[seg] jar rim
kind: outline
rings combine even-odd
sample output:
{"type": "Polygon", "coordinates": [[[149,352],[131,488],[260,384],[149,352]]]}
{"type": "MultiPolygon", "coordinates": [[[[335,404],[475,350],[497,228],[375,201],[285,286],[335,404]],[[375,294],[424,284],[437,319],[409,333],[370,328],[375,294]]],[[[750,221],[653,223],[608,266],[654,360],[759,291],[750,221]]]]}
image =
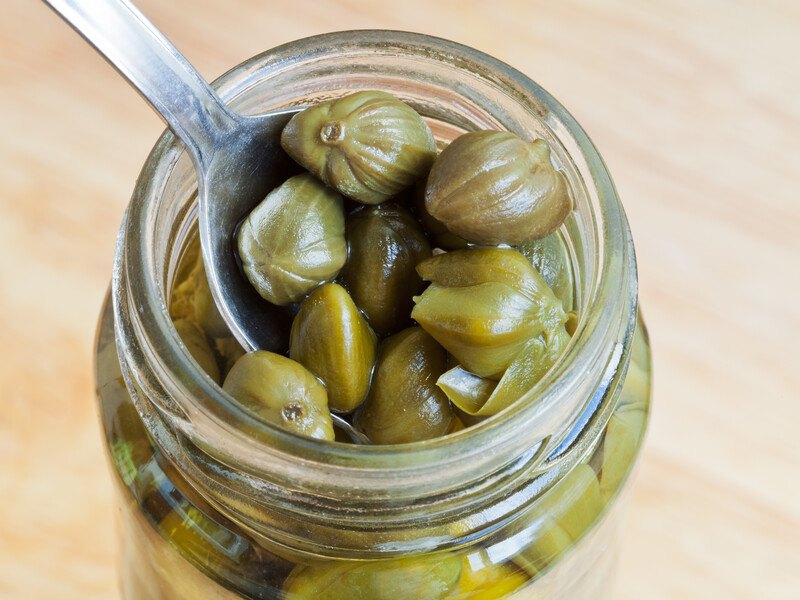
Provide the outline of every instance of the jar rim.
{"type": "Polygon", "coordinates": [[[395,491],[410,481],[435,482],[443,489],[454,485],[479,464],[491,471],[536,450],[524,435],[539,427],[550,409],[574,394],[584,396],[604,378],[618,377],[625,366],[621,358],[629,346],[636,319],[636,267],[630,232],[612,180],[596,148],[581,127],[559,102],[524,74],[485,53],[451,41],[415,33],[379,30],[357,30],[318,35],[285,44],[240,63],[212,84],[223,99],[229,102],[245,91],[260,71],[289,68],[298,60],[311,61],[330,49],[411,53],[490,81],[518,102],[532,105],[555,133],[579,149],[580,171],[593,195],[593,234],[596,247],[594,278],[570,349],[536,386],[511,407],[473,427],[444,437],[410,444],[383,446],[360,446],[308,439],[275,426],[264,427],[231,401],[222,388],[213,384],[179,345],[166,307],[160,275],[153,266],[152,234],[160,224],[154,215],[165,181],[183,149],[169,130],[161,136],[142,170],[119,237],[112,284],[118,344],[133,374],[133,383],[148,395],[167,395],[171,401],[157,406],[159,415],[191,439],[203,443],[250,473],[260,476],[281,471],[284,476],[311,489],[338,476],[375,494],[390,484],[395,491]],[[235,423],[260,424],[264,428],[257,441],[242,432],[235,423]],[[537,402],[524,401],[535,394],[537,402]]]}

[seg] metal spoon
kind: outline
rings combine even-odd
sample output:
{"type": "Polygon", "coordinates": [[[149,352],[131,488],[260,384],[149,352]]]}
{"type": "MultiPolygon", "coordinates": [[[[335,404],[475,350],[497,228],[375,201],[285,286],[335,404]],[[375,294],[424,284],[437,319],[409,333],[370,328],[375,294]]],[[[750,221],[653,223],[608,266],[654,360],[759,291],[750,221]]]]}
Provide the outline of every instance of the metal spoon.
{"type": "Polygon", "coordinates": [[[203,258],[211,290],[222,315],[236,338],[247,349],[279,350],[286,346],[288,332],[286,312],[262,299],[245,278],[236,262],[235,231],[238,224],[292,169],[292,163],[279,144],[281,130],[294,112],[288,111],[257,116],[244,116],[231,111],[177,49],[128,0],[43,0],[107,59],[151,105],[185,146],[196,168],[198,182],[199,226],[203,258]]]}
{"type": "MultiPolygon", "coordinates": [[[[197,171],[200,237],[206,272],[212,293],[223,317],[239,342],[248,350],[262,349],[283,351],[288,337],[287,312],[262,299],[242,274],[236,262],[235,233],[237,225],[292,168],[292,162],[280,147],[280,133],[293,112],[288,111],[257,116],[244,116],[231,111],[176,48],[128,0],[43,0],[106,58],[152,106],[186,147],[197,171]]],[[[342,429],[357,443],[368,443],[365,437],[346,421],[334,415],[335,425],[342,429]]]]}

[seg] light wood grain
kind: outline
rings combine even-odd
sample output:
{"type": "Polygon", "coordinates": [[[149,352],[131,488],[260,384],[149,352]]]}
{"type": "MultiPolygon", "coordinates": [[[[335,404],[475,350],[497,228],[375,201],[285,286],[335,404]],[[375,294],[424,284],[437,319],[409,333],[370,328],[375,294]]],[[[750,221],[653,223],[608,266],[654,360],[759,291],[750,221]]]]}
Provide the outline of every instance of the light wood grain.
{"type": "MultiPolygon", "coordinates": [[[[475,2],[389,2],[295,0],[288,3],[141,0],[141,7],[210,79],[253,54],[290,39],[330,30],[373,27],[415,30],[457,40],[493,54],[532,76],[567,106],[595,140],[613,173],[632,225],[638,249],[642,302],[653,339],[656,378],[654,417],[632,497],[620,573],[621,598],[796,598],[800,593],[800,367],[797,348],[800,324],[800,5],[794,0],[743,1],[475,2]]],[[[43,4],[24,0],[6,0],[0,25],[0,375],[0,596],[14,598],[110,598],[116,596],[114,510],[93,402],[90,353],[96,316],[109,278],[115,232],[139,169],[163,124],[125,83],[43,4]]]]}

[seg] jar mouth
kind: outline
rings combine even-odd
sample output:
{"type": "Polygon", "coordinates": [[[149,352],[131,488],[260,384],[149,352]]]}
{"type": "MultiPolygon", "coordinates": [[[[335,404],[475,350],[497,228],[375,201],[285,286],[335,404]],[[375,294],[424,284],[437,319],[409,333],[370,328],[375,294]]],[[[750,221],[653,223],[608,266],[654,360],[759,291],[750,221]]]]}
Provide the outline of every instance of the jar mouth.
{"type": "MultiPolygon", "coordinates": [[[[389,81],[399,85],[403,74],[436,73],[458,85],[445,93],[454,105],[479,88],[460,114],[459,128],[476,128],[469,104],[479,97],[485,112],[474,118],[485,126],[487,114],[495,118],[494,125],[530,135],[529,120],[549,142],[575,193],[576,210],[565,232],[577,257],[583,257],[579,323],[568,352],[534,389],[506,410],[472,427],[441,438],[401,445],[359,446],[306,438],[259,421],[244,411],[221,388],[213,383],[180,345],[167,311],[168,275],[176,260],[169,246],[184,233],[191,219],[191,208],[169,200],[172,193],[191,193],[193,169],[181,145],[169,130],[159,138],[140,175],[119,236],[112,284],[118,344],[127,366],[137,406],[147,423],[160,431],[175,430],[222,465],[234,465],[267,493],[274,483],[335,498],[345,481],[358,498],[412,498],[423,490],[442,493],[482,479],[512,464],[529,465],[544,452],[558,459],[578,435],[581,415],[625,371],[624,357],[636,320],[636,284],[635,259],[629,229],[609,173],[590,139],[570,114],[550,95],[522,73],[481,52],[450,41],[412,33],[375,30],[363,30],[326,34],[294,41],[247,60],[212,84],[222,98],[244,114],[291,103],[276,83],[294,69],[315,69],[331,80],[330,90],[365,84],[369,69],[344,75],[356,57],[368,57],[375,70],[400,57],[402,68],[389,81]],[[274,96],[253,97],[254,89],[275,84],[274,96]]],[[[436,112],[436,104],[417,99],[427,110],[436,112]]]]}

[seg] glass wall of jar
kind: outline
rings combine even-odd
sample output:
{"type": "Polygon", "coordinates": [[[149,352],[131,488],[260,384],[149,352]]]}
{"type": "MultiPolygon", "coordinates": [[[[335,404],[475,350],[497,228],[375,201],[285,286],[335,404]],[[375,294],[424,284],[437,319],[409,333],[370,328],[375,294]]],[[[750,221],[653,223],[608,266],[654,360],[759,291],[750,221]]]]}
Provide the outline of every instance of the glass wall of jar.
{"type": "Polygon", "coordinates": [[[289,43],[243,63],[214,84],[223,98],[244,114],[300,107],[363,89],[386,90],[412,105],[428,122],[442,146],[466,130],[505,129],[528,139],[544,138],[552,149],[554,162],[568,179],[576,209],[540,252],[563,267],[561,300],[578,315],[569,349],[538,385],[501,413],[441,438],[397,446],[369,446],[305,439],[256,419],[218,386],[219,377],[238,350],[224,330],[202,332],[215,349],[213,357],[195,360],[173,324],[168,307],[175,288],[190,269],[189,247],[196,238],[196,183],[190,161],[170,132],[161,137],[142,171],[120,233],[109,302],[101,315],[97,348],[98,398],[121,503],[122,583],[126,598],[447,598],[597,598],[610,596],[624,488],[641,443],[649,408],[650,357],[644,326],[638,317],[635,261],[629,229],[608,173],[590,141],[568,113],[530,79],[486,55],[453,43],[416,34],[360,31],[325,35],[289,43]]]}

